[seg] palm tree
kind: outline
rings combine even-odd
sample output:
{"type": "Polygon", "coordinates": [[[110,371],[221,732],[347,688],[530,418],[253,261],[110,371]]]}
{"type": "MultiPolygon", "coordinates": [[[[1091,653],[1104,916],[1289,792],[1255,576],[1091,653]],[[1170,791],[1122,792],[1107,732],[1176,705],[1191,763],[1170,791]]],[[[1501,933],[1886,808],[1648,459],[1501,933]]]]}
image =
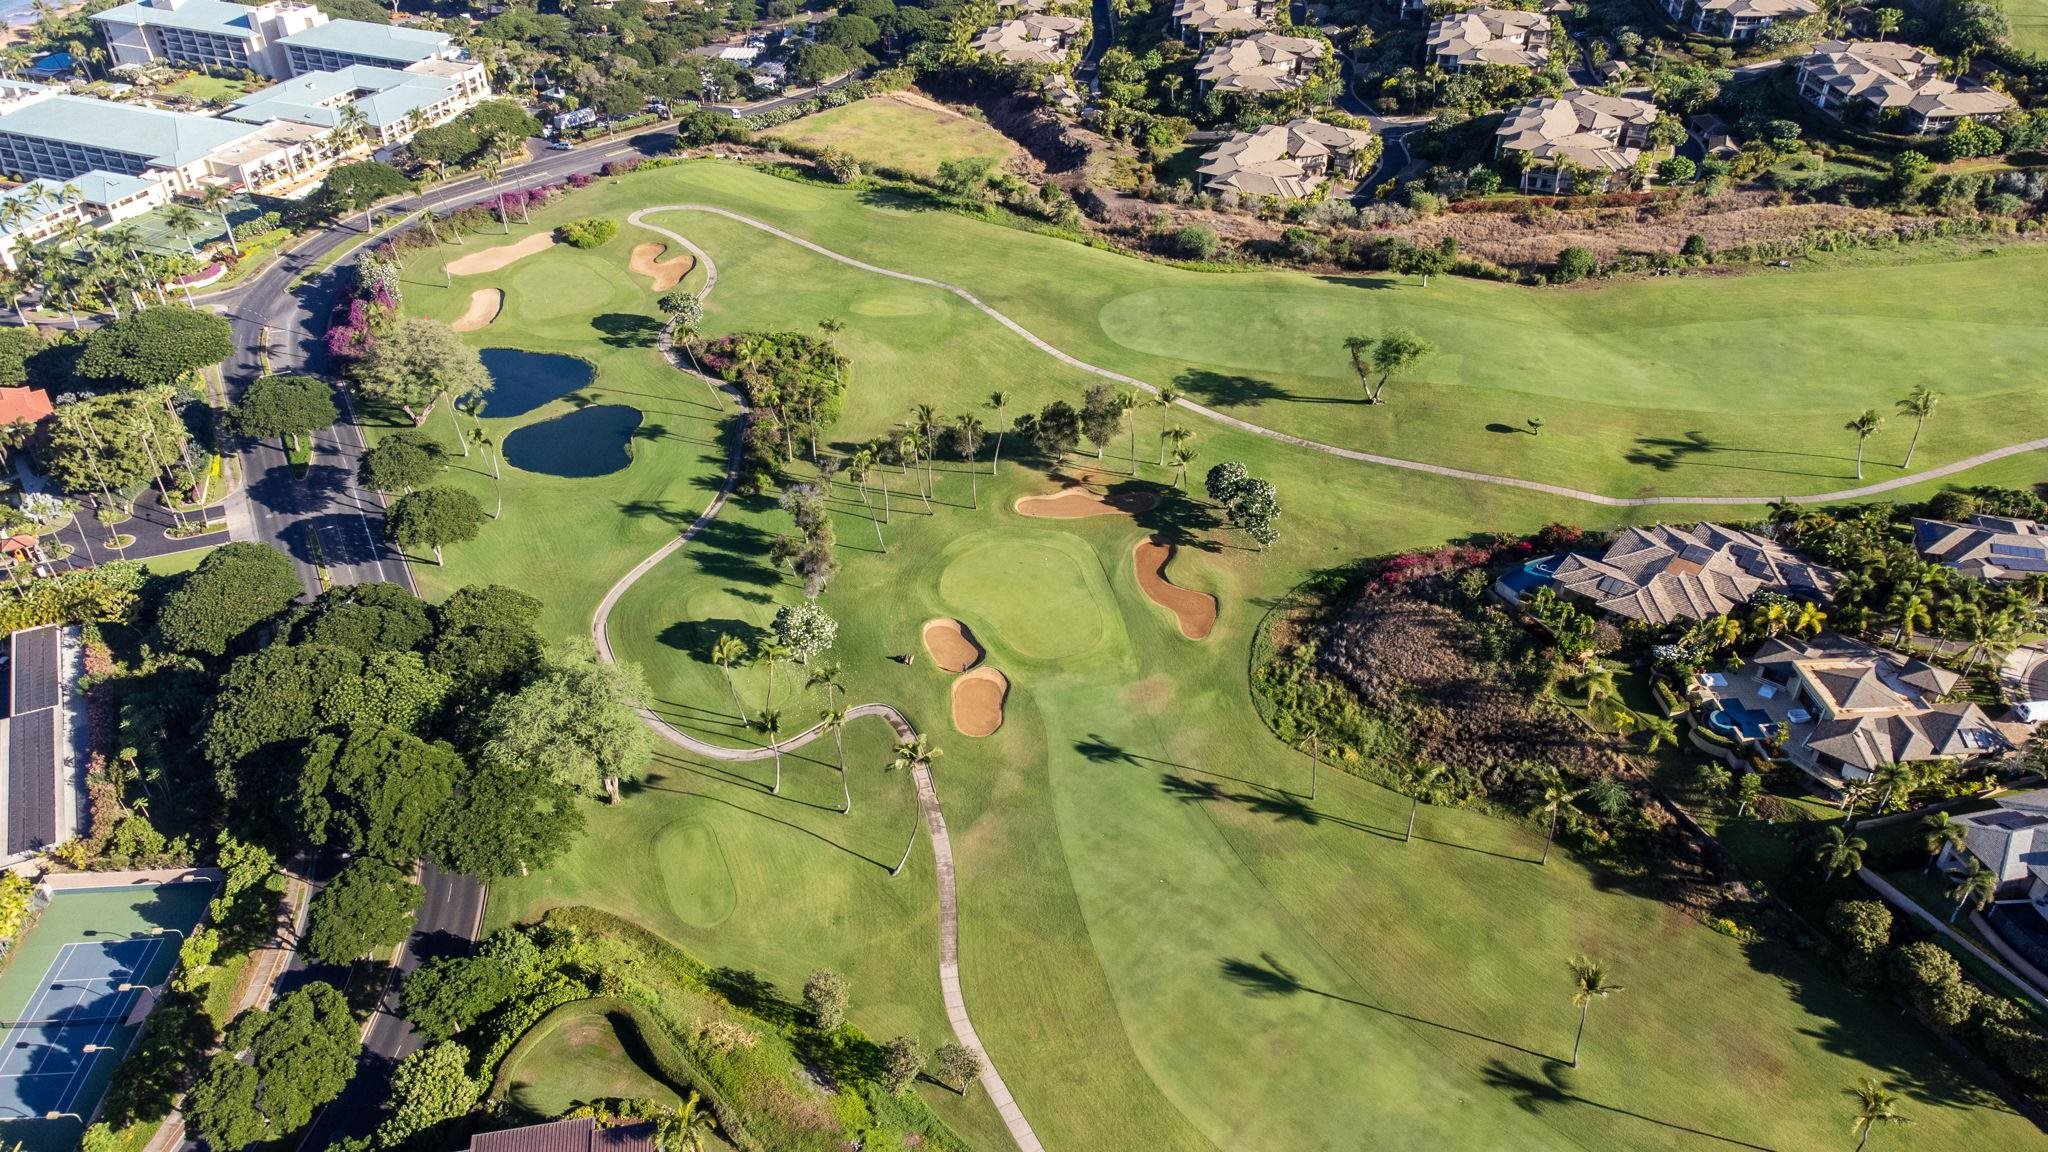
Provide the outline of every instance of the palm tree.
{"type": "Polygon", "coordinates": [[[1403,783],[1411,798],[1411,808],[1403,843],[1411,842],[1422,797],[1446,771],[1445,765],[1432,763],[1415,763],[1403,769],[1403,783]]]}
{"type": "Polygon", "coordinates": [[[1171,463],[1175,471],[1174,487],[1178,488],[1182,486],[1189,467],[1199,454],[1197,449],[1176,446],[1171,457],[1171,463]]]}
{"type": "Polygon", "coordinates": [[[1181,393],[1170,387],[1161,387],[1155,395],[1154,402],[1160,409],[1160,447],[1159,466],[1164,467],[1167,462],[1167,445],[1169,434],[1167,422],[1172,408],[1181,398],[1181,393]]]}
{"type": "Polygon", "coordinates": [[[989,399],[989,406],[995,411],[997,422],[997,434],[992,459],[991,475],[995,476],[999,467],[1001,446],[1006,427],[1002,420],[1002,414],[1007,406],[1009,399],[1006,392],[998,390],[991,393],[989,399]]]}
{"type": "Polygon", "coordinates": [[[495,450],[496,442],[487,429],[479,425],[468,430],[466,438],[467,442],[475,444],[491,463],[495,502],[492,519],[500,518],[502,511],[502,485],[498,460],[495,450]]]}
{"type": "Polygon", "coordinates": [[[1903,12],[1899,9],[1887,7],[1877,9],[1874,13],[1874,29],[1880,42],[1886,40],[1889,35],[1897,31],[1901,24],[1903,12]]]}
{"type": "MultiPolygon", "coordinates": [[[[912,740],[901,741],[896,744],[890,769],[915,771],[928,767],[930,761],[942,754],[942,750],[928,746],[928,737],[922,733],[917,733],[912,740]]],[[[893,877],[899,874],[907,864],[909,855],[915,843],[918,827],[922,820],[921,804],[902,858],[889,875],[893,877]]]]}
{"type": "Polygon", "coordinates": [[[829,707],[821,713],[821,723],[824,728],[832,733],[834,738],[839,771],[842,781],[842,814],[850,814],[851,800],[843,748],[843,729],[848,718],[846,709],[829,707]]]}
{"type": "Polygon", "coordinates": [[[1662,747],[1675,747],[1678,731],[1676,723],[1668,717],[1651,714],[1641,714],[1638,721],[1646,737],[1646,752],[1653,753],[1662,747]]]}
{"type": "MultiPolygon", "coordinates": [[[[927,403],[919,403],[913,407],[912,419],[915,429],[917,450],[921,458],[927,493],[934,487],[931,466],[936,447],[936,432],[941,420],[935,407],[927,403]]],[[[929,505],[927,496],[927,510],[929,505]]]]}
{"type": "Polygon", "coordinates": [[[1909,468],[1925,423],[1935,412],[1941,394],[1922,385],[1914,388],[1907,397],[1897,402],[1896,407],[1902,414],[1913,417],[1916,422],[1902,468],[1909,468]]]}
{"type": "Polygon", "coordinates": [[[747,656],[747,646],[739,638],[722,632],[714,641],[710,650],[710,659],[721,668],[736,707],[740,710],[742,723],[751,723],[732,678],[732,665],[747,656]]]}
{"type": "Polygon", "coordinates": [[[1569,789],[1560,779],[1554,777],[1544,788],[1541,807],[1548,817],[1546,840],[1540,864],[1546,866],[1553,843],[1559,812],[1578,798],[1583,792],[1569,789]]]}
{"type": "Polygon", "coordinates": [[[699,1095],[693,1090],[684,1104],[660,1119],[656,1126],[655,1143],[660,1152],[704,1152],[706,1138],[712,1134],[713,1118],[709,1111],[702,1109],[699,1095]]]}
{"type": "Polygon", "coordinates": [[[1831,823],[1827,827],[1815,854],[1816,860],[1824,866],[1826,878],[1832,880],[1837,874],[1845,876],[1858,871],[1862,866],[1862,855],[1868,844],[1861,838],[1846,834],[1841,825],[1831,823]]]}
{"type": "Polygon", "coordinates": [[[192,241],[192,235],[203,228],[204,224],[198,212],[189,206],[181,203],[173,203],[163,210],[162,217],[164,225],[187,244],[188,252],[196,256],[196,250],[192,241]]]}
{"type": "Polygon", "coordinates": [[[1825,611],[1811,601],[1801,601],[1794,610],[1794,615],[1789,628],[1796,635],[1817,635],[1825,626],[1827,617],[1825,611]]]}
{"type": "Polygon", "coordinates": [[[1921,823],[1923,834],[1923,843],[1929,854],[1929,861],[1923,872],[1931,872],[1946,849],[1960,853],[1966,846],[1966,832],[1960,824],[1952,822],[1946,813],[1936,812],[1925,817],[1921,823]]]}
{"type": "Polygon", "coordinates": [[[1603,963],[1580,955],[1567,963],[1572,977],[1572,1003],[1580,1008],[1581,1014],[1573,1048],[1572,1063],[1573,1068],[1579,1067],[1582,1041],[1591,1003],[1624,990],[1622,986],[1612,982],[1603,963]]]}
{"type": "Polygon", "coordinates": [[[1964,907],[1973,907],[1980,910],[1989,906],[1995,897],[1998,884],[1997,876],[1989,870],[1974,856],[1969,860],[1967,870],[1956,878],[1949,895],[1956,901],[1948,923],[1954,924],[1964,907]]]}
{"type": "Polygon", "coordinates": [[[1865,442],[1883,423],[1883,417],[1879,415],[1875,409],[1866,409],[1863,413],[1843,426],[1846,430],[1850,431],[1857,436],[1857,469],[1856,478],[1861,481],[1864,477],[1863,465],[1865,442]]]}
{"type": "Polygon", "coordinates": [[[782,715],[780,710],[765,707],[756,721],[756,725],[769,739],[770,747],[774,757],[774,781],[770,794],[779,795],[781,775],[781,744],[779,739],[782,721],[782,715]]]}
{"type": "Polygon", "coordinates": [[[1896,762],[1880,766],[1873,774],[1873,780],[1883,788],[1875,810],[1879,813],[1888,811],[1895,796],[1902,800],[1909,796],[1919,778],[1917,770],[1910,764],[1896,762]]]}
{"type": "Polygon", "coordinates": [[[789,653],[786,647],[771,637],[765,637],[755,644],[753,652],[754,658],[765,663],[768,669],[768,686],[764,707],[772,707],[774,690],[776,681],[777,664],[788,657],[789,653]]]}
{"type": "Polygon", "coordinates": [[[1899,626],[1893,642],[1895,646],[1905,643],[1911,636],[1916,626],[1923,629],[1931,627],[1931,608],[1936,603],[1930,591],[1922,588],[1895,595],[1887,608],[1887,614],[1899,626]]]}
{"type": "Polygon", "coordinates": [[[1898,1112],[1898,1108],[1903,1098],[1885,1087],[1877,1079],[1865,1077],[1855,1087],[1846,1091],[1857,1100],[1857,1113],[1852,1125],[1852,1132],[1859,1138],[1855,1150],[1862,1152],[1873,1128],[1880,1124],[1903,1125],[1912,1122],[1898,1112]]]}
{"type": "Polygon", "coordinates": [[[810,667],[806,679],[805,688],[823,688],[827,697],[827,708],[833,707],[836,702],[836,694],[843,688],[841,672],[841,666],[836,662],[821,661],[810,667]]]}
{"type": "Polygon", "coordinates": [[[210,185],[202,191],[200,201],[203,208],[218,215],[222,222],[232,250],[236,256],[240,255],[238,244],[228,212],[229,207],[234,198],[233,192],[223,185],[210,185]]]}

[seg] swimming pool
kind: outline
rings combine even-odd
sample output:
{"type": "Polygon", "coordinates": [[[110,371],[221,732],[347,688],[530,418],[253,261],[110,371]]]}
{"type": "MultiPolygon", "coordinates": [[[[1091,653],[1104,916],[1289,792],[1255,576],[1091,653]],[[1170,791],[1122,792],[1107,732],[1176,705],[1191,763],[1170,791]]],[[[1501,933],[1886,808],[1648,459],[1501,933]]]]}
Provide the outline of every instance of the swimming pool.
{"type": "Polygon", "coordinates": [[[1551,585],[1558,567],[1569,553],[1557,553],[1531,559],[1523,564],[1504,573],[1497,581],[1498,585],[1506,590],[1517,602],[1525,594],[1539,587],[1551,585]]]}
{"type": "Polygon", "coordinates": [[[1707,718],[1708,724],[1718,731],[1754,741],[1763,741],[1769,738],[1775,726],[1768,713],[1748,708],[1736,701],[1723,701],[1707,718]]]}

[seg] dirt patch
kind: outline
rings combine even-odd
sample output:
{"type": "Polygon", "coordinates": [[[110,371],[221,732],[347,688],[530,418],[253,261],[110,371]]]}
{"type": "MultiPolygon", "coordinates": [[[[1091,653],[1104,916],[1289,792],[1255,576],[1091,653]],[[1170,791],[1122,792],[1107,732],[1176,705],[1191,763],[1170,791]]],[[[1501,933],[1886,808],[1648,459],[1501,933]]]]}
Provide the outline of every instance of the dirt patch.
{"type": "Polygon", "coordinates": [[[464,314],[450,325],[455,332],[466,332],[479,330],[494,322],[502,309],[504,294],[502,288],[476,289],[472,294],[468,308],[464,314]]]}
{"type": "Polygon", "coordinates": [[[1009,683],[1005,675],[994,668],[984,666],[972,670],[955,679],[952,689],[952,719],[957,730],[968,737],[985,737],[997,731],[1003,723],[1003,706],[1009,690],[1009,683]]]}
{"type": "Polygon", "coordinates": [[[1153,539],[1139,542],[1134,551],[1134,561],[1137,581],[1145,596],[1174,613],[1183,634],[1190,639],[1199,640],[1210,634],[1217,620],[1218,602],[1213,595],[1173,585],[1167,577],[1165,570],[1175,551],[1172,545],[1153,539]]]}
{"type": "Polygon", "coordinates": [[[663,243],[650,242],[637,245],[632,252],[630,262],[631,273],[651,278],[651,289],[656,292],[665,292],[675,287],[694,268],[694,257],[686,251],[664,260],[658,259],[667,248],[663,243]]]}
{"type": "Polygon", "coordinates": [[[1084,487],[1070,487],[1053,494],[1022,497],[1015,502],[1015,510],[1024,516],[1036,518],[1065,519],[1122,514],[1132,515],[1150,510],[1159,504],[1160,498],[1156,492],[1134,491],[1103,494],[1084,487]]]}
{"type": "Polygon", "coordinates": [[[927,651],[940,668],[949,673],[960,673],[969,670],[980,662],[984,654],[980,646],[973,640],[970,630],[958,620],[947,618],[936,618],[925,623],[922,632],[922,641],[927,651]]]}
{"type": "Polygon", "coordinates": [[[450,262],[446,267],[448,274],[460,276],[478,275],[499,271],[524,258],[546,250],[556,244],[552,232],[543,232],[525,238],[513,244],[497,246],[467,255],[450,262]]]}

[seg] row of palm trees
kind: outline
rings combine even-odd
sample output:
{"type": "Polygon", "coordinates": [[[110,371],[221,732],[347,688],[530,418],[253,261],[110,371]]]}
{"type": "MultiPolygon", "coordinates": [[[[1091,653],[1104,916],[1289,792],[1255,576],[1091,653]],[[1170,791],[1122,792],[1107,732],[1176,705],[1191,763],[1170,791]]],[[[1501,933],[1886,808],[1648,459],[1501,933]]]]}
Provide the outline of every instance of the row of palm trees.
{"type": "MultiPolygon", "coordinates": [[[[64,221],[48,239],[55,243],[40,248],[23,229],[53,210],[82,203],[82,194],[75,184],[53,187],[28,185],[0,202],[0,232],[15,234],[14,268],[5,286],[20,322],[29,324],[22,298],[38,290],[44,303],[61,305],[77,328],[81,312],[106,310],[118,319],[125,309],[142,310],[151,302],[167,304],[166,287],[198,269],[198,251],[192,239],[211,227],[198,209],[180,202],[164,208],[162,223],[187,246],[185,254],[163,252],[146,246],[140,229],[127,223],[96,232],[81,214],[64,221]]],[[[235,194],[223,187],[211,186],[199,198],[204,209],[220,219],[231,247],[240,254],[228,213],[235,194]]],[[[191,298],[189,284],[184,290],[188,304],[191,298]]]]}
{"type": "MultiPolygon", "coordinates": [[[[1913,434],[1901,469],[1910,469],[1912,459],[1926,422],[1935,414],[1941,394],[1921,384],[1913,388],[1906,397],[1896,402],[1895,407],[1901,414],[1915,421],[1913,434]]],[[[1884,424],[1885,418],[1874,408],[1866,409],[1843,427],[1857,437],[1856,479],[1864,479],[1864,443],[1884,424]]]]}

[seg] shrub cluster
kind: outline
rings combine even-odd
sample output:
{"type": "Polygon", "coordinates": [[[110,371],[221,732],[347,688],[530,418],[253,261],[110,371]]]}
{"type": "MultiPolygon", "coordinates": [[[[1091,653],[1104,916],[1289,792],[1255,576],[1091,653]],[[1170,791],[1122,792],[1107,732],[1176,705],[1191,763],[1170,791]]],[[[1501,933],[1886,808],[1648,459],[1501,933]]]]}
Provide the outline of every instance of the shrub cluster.
{"type": "Polygon", "coordinates": [[[560,226],[555,230],[556,240],[580,249],[588,249],[598,247],[611,240],[618,232],[618,222],[607,218],[595,217],[573,221],[560,226]]]}

